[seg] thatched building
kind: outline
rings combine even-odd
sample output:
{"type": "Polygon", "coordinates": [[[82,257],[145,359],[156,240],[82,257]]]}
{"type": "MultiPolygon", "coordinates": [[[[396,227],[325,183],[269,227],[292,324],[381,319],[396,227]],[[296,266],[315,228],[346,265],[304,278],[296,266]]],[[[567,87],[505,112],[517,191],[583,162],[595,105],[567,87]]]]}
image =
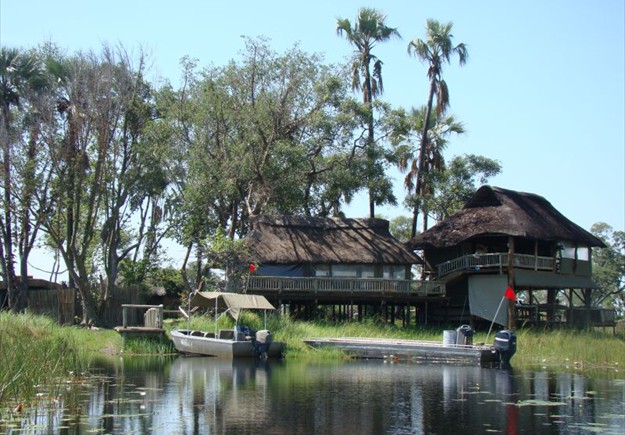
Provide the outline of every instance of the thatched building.
{"type": "Polygon", "coordinates": [[[251,260],[259,263],[257,274],[263,276],[338,277],[408,279],[411,266],[419,261],[415,254],[391,236],[388,221],[381,219],[353,219],[298,217],[277,217],[259,216],[252,221],[252,230],[247,237],[251,260]]]}
{"type": "MultiPolygon", "coordinates": [[[[492,320],[507,286],[517,291],[527,290],[527,308],[518,306],[527,313],[525,321],[554,321],[564,315],[572,322],[573,291],[579,291],[579,298],[589,300],[589,292],[596,286],[591,277],[591,256],[593,247],[604,247],[603,242],[565,217],[544,198],[538,195],[483,185],[460,211],[411,240],[409,246],[422,253],[430,279],[444,281],[449,302],[446,312],[464,313],[492,320]],[[569,302],[566,312],[558,313],[564,309],[556,300],[557,290],[568,289],[569,302]],[[548,290],[546,312],[542,312],[535,294],[535,290],[548,290]]],[[[497,313],[497,322],[504,324],[509,323],[505,309],[497,313]]]]}
{"type": "Polygon", "coordinates": [[[247,284],[247,292],[262,294],[277,304],[295,304],[310,303],[314,305],[333,304],[353,305],[399,303],[406,305],[424,297],[433,296],[440,297],[441,291],[437,284],[420,285],[411,279],[411,268],[421,260],[404,245],[391,236],[388,221],[380,219],[360,219],[260,216],[253,219],[251,231],[246,238],[251,262],[257,265],[247,284]]]}

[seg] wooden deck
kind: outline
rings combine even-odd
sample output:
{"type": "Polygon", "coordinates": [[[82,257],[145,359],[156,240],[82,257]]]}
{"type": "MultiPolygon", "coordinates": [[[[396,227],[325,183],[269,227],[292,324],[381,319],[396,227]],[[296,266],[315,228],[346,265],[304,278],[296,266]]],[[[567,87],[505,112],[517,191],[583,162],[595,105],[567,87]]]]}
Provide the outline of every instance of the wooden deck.
{"type": "MultiPolygon", "coordinates": [[[[438,278],[457,272],[466,271],[471,271],[475,272],[484,270],[497,271],[501,273],[508,268],[508,253],[489,253],[485,254],[475,254],[462,256],[442,263],[437,266],[438,278]]],[[[554,257],[548,257],[520,254],[514,254],[514,266],[515,268],[539,271],[555,271],[556,263],[554,257]]]]}
{"type": "Polygon", "coordinates": [[[163,327],[163,305],[122,304],[123,324],[114,328],[124,339],[129,336],[136,337],[149,337],[160,336],[164,334],[165,330],[163,327]],[[128,324],[128,309],[139,309],[146,310],[144,316],[144,322],[143,326],[134,325],[130,326],[128,324]]]}
{"type": "Polygon", "coordinates": [[[445,297],[444,283],[429,281],[399,280],[374,278],[303,277],[284,277],[250,276],[246,288],[247,292],[264,296],[273,300],[280,299],[285,300],[294,299],[300,301],[340,301],[352,300],[362,302],[378,302],[382,300],[390,302],[410,302],[445,297]]]}

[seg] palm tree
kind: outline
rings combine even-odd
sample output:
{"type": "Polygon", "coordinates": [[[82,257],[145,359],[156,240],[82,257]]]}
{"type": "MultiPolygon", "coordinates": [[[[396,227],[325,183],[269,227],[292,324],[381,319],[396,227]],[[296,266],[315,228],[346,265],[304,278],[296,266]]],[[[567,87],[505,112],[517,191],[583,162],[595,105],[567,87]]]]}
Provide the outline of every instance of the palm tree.
{"type": "Polygon", "coordinates": [[[12,162],[11,151],[11,107],[19,107],[23,94],[32,89],[36,90],[45,87],[45,76],[39,62],[35,56],[22,53],[16,49],[0,47],[0,144],[2,148],[3,166],[3,214],[0,218],[0,233],[3,241],[0,247],[0,257],[2,265],[2,274],[6,282],[9,299],[9,308],[20,311],[26,301],[20,300],[15,270],[13,239],[13,215],[15,211],[13,205],[12,193],[11,166],[12,162]]]}
{"type": "MultiPolygon", "coordinates": [[[[435,20],[429,19],[426,26],[426,40],[415,38],[408,44],[408,52],[428,64],[428,76],[430,83],[425,119],[430,119],[432,112],[434,99],[436,95],[436,105],[433,110],[437,117],[443,116],[449,105],[449,93],[447,85],[443,78],[443,64],[449,63],[452,55],[458,55],[459,65],[464,65],[469,57],[466,45],[462,43],[454,46],[452,42],[453,36],[451,32],[453,23],[442,24],[435,20]]],[[[423,193],[424,170],[429,123],[424,123],[421,136],[415,192],[416,201],[414,210],[412,234],[416,236],[416,226],[419,209],[419,202],[423,193]]]]}
{"type": "MultiPolygon", "coordinates": [[[[430,113],[423,156],[424,161],[420,172],[419,167],[419,161],[415,157],[414,149],[410,147],[400,148],[398,159],[398,166],[401,171],[406,173],[403,186],[409,191],[413,191],[421,173],[422,178],[421,195],[422,200],[428,195],[434,195],[432,187],[427,183],[422,182],[428,180],[428,175],[435,171],[440,172],[446,169],[443,153],[448,143],[448,137],[452,134],[461,134],[465,132],[464,125],[456,120],[454,116],[436,117],[434,113],[430,113]]],[[[417,109],[413,108],[408,116],[406,129],[398,134],[397,142],[404,142],[413,131],[419,134],[423,131],[427,110],[426,105],[417,109]]],[[[423,220],[424,224],[423,229],[427,229],[427,210],[424,209],[423,220]]],[[[413,215],[413,220],[417,219],[413,215]]]]}
{"type": "MultiPolygon", "coordinates": [[[[382,61],[371,52],[377,43],[387,41],[395,37],[401,38],[397,29],[386,26],[384,22],[386,17],[383,13],[371,8],[361,8],[358,13],[357,19],[354,25],[347,19],[337,19],[337,34],[346,38],[348,42],[355,47],[355,54],[352,65],[352,88],[363,92],[363,101],[368,111],[367,161],[370,168],[374,165],[374,128],[372,102],[375,97],[383,93],[382,66],[382,61]],[[370,69],[373,62],[373,71],[370,69]]],[[[376,199],[373,191],[372,180],[369,180],[369,199],[370,217],[373,218],[376,199]]]]}

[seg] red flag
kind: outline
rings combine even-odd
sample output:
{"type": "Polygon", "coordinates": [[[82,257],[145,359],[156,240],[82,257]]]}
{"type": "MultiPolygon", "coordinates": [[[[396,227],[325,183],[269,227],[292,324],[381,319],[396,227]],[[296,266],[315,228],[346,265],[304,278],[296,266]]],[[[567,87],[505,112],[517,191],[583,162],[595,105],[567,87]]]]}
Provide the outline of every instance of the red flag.
{"type": "Polygon", "coordinates": [[[516,301],[516,296],[514,290],[510,287],[508,287],[505,292],[504,297],[509,299],[513,301],[516,301]]]}
{"type": "Polygon", "coordinates": [[[249,270],[250,272],[254,272],[256,271],[256,267],[253,263],[249,265],[249,270]]]}

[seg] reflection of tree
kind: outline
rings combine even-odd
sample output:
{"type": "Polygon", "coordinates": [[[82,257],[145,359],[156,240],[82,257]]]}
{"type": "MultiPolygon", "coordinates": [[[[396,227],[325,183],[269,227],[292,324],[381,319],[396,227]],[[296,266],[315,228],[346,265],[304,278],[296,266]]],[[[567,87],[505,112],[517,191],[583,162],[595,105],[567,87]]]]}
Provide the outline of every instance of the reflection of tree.
{"type": "Polygon", "coordinates": [[[617,427],[605,416],[618,415],[623,390],[612,382],[590,379],[580,374],[542,372],[489,370],[470,366],[405,364],[370,361],[324,364],[245,361],[235,362],[205,357],[182,357],[158,360],[143,364],[140,358],[124,358],[120,363],[102,365],[102,375],[63,393],[64,408],[46,427],[51,432],[59,432],[59,424],[69,425],[68,433],[99,431],[107,433],[342,433],[483,433],[485,429],[507,433],[524,431],[538,433],[551,430],[564,420],[570,427],[583,428],[601,422],[607,429],[617,427]]]}

